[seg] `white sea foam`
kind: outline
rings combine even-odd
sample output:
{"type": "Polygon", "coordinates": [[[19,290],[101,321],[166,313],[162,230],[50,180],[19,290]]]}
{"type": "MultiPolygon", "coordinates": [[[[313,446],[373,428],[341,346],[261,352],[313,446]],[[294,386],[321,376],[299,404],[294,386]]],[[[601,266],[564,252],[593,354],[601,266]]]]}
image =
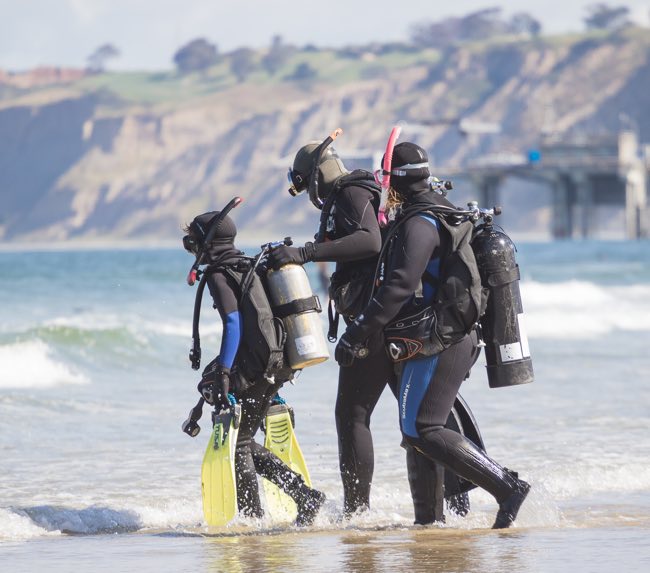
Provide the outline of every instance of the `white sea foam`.
{"type": "Polygon", "coordinates": [[[79,384],[86,383],[87,379],[79,372],[57,359],[49,346],[40,340],[33,340],[0,346],[0,388],[37,388],[57,386],[63,384],[79,384]]]}
{"type": "Polygon", "coordinates": [[[180,527],[195,527],[200,525],[202,519],[199,497],[195,503],[188,503],[188,500],[175,500],[156,506],[140,506],[123,509],[97,505],[84,508],[73,508],[47,505],[12,509],[0,509],[0,540],[13,539],[26,539],[39,536],[64,533],[83,534],[118,533],[140,530],[144,528],[169,529],[180,527]]]}
{"type": "Polygon", "coordinates": [[[127,510],[119,510],[107,507],[96,506],[80,509],[51,506],[38,506],[17,510],[22,514],[28,516],[34,524],[44,531],[58,533],[62,532],[80,534],[110,533],[134,531],[142,528],[142,521],[140,517],[135,511],[127,510]]]}
{"type": "Polygon", "coordinates": [[[538,478],[555,498],[565,500],[594,495],[615,493],[620,494],[646,491],[650,490],[650,468],[647,460],[638,459],[625,464],[604,462],[600,464],[576,464],[569,470],[548,472],[538,478]]]}
{"type": "Polygon", "coordinates": [[[542,283],[530,281],[520,283],[528,333],[531,338],[573,339],[577,338],[592,339],[617,330],[630,331],[650,331],[650,286],[644,285],[618,286],[602,286],[589,282],[575,280],[561,283],[542,283]]]}
{"type": "Polygon", "coordinates": [[[0,508],[0,540],[23,540],[50,534],[52,533],[40,527],[26,515],[17,513],[6,509],[0,508]]]}
{"type": "Polygon", "coordinates": [[[196,495],[193,499],[180,499],[168,500],[155,505],[143,506],[135,509],[141,517],[143,525],[150,528],[163,528],[168,529],[180,526],[195,525],[201,523],[203,519],[201,507],[201,501],[200,496],[196,495]]]}
{"type": "MultiPolygon", "coordinates": [[[[49,505],[0,510],[0,539],[25,539],[44,535],[64,533],[85,534],[120,533],[145,529],[168,530],[205,529],[201,508],[200,492],[196,490],[195,495],[137,501],[133,500],[78,508],[49,505]]],[[[568,520],[563,516],[563,508],[589,503],[593,496],[617,494],[647,490],[650,486],[650,469],[640,468],[638,464],[611,467],[582,463],[572,468],[571,472],[558,471],[556,467],[524,472],[524,477],[534,486],[522,510],[517,523],[521,527],[570,527],[583,523],[574,519],[568,520]]],[[[412,526],[412,506],[407,484],[400,483],[374,483],[372,509],[342,522],[342,499],[338,483],[328,483],[325,488],[328,498],[313,527],[322,530],[351,529],[398,528],[412,526]]],[[[470,494],[472,508],[469,515],[462,518],[447,512],[447,523],[442,527],[456,529],[479,529],[491,527],[496,509],[495,501],[488,493],[476,488],[470,494]]],[[[292,528],[290,523],[276,523],[271,517],[255,520],[238,517],[232,522],[233,534],[240,528],[247,532],[262,531],[269,528],[292,528]]]]}

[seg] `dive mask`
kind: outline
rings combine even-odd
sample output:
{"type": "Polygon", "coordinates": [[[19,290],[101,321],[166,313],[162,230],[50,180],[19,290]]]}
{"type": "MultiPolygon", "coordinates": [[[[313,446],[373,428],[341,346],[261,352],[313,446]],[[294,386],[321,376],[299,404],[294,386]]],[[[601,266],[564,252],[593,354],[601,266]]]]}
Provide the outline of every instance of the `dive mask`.
{"type": "Polygon", "coordinates": [[[288,191],[291,196],[294,197],[304,192],[307,188],[308,183],[307,179],[297,172],[291,168],[289,168],[287,174],[287,178],[290,185],[288,191]]]}
{"type": "Polygon", "coordinates": [[[195,255],[198,253],[198,243],[196,239],[191,235],[188,234],[183,237],[182,242],[183,240],[183,246],[186,251],[195,255]]]}

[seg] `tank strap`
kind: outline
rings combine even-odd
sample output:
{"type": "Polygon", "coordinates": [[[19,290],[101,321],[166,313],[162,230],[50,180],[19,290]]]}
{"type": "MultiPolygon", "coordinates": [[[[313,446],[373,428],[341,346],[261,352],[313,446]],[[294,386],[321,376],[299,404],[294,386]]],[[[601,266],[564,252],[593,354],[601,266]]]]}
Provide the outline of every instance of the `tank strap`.
{"type": "Polygon", "coordinates": [[[314,310],[317,312],[322,312],[320,301],[317,295],[312,296],[307,298],[299,299],[280,305],[272,307],[274,316],[281,318],[314,310]]]}
{"type": "Polygon", "coordinates": [[[520,280],[520,274],[519,267],[517,264],[514,268],[503,271],[490,274],[487,279],[488,284],[493,287],[508,284],[520,280]]]}
{"type": "Polygon", "coordinates": [[[335,343],[338,337],[338,332],[339,322],[340,316],[338,312],[335,308],[334,301],[330,299],[328,305],[328,318],[329,326],[327,336],[330,343],[335,343]]]}

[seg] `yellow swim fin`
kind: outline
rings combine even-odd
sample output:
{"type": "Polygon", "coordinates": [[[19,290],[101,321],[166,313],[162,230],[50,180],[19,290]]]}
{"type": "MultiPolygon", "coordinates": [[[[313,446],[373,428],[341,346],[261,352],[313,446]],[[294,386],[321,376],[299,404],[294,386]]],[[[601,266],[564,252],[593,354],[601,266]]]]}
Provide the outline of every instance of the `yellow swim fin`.
{"type": "MultiPolygon", "coordinates": [[[[281,459],[289,468],[302,476],[306,484],[311,487],[311,481],[305,460],[296,437],[290,409],[285,403],[271,405],[267,413],[265,423],[265,430],[266,434],[264,447],[281,459]]],[[[274,521],[279,522],[295,520],[297,513],[295,502],[286,494],[265,478],[263,482],[268,512],[274,521]]]]}
{"type": "Polygon", "coordinates": [[[218,414],[213,414],[213,430],[203,459],[201,475],[204,518],[209,526],[224,526],[234,518],[237,512],[237,499],[235,465],[235,454],[241,411],[241,405],[235,405],[227,410],[223,410],[218,414]]]}

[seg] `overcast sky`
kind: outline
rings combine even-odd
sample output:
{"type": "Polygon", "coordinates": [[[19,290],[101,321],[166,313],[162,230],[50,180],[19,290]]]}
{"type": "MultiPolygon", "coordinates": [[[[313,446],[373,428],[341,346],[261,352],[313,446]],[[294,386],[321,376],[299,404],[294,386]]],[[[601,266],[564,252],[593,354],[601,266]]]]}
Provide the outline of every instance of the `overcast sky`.
{"type": "MultiPolygon", "coordinates": [[[[424,0],[231,0],[0,0],[0,68],[19,70],[41,65],[83,66],[88,55],[100,44],[113,43],[123,54],[111,63],[118,69],[162,69],[171,67],[171,56],[179,46],[196,37],[206,37],[223,52],[242,46],[258,47],[267,46],[274,35],[280,34],[286,42],[300,45],[337,46],[378,41],[407,40],[412,23],[438,20],[445,17],[462,15],[498,3],[487,0],[455,0],[448,2],[424,0]]],[[[506,16],[518,11],[527,11],[541,21],[546,32],[555,33],[583,29],[582,18],[586,7],[596,0],[507,0],[500,4],[506,16]]],[[[628,6],[637,22],[648,24],[649,0],[612,0],[610,4],[628,6]]]]}

